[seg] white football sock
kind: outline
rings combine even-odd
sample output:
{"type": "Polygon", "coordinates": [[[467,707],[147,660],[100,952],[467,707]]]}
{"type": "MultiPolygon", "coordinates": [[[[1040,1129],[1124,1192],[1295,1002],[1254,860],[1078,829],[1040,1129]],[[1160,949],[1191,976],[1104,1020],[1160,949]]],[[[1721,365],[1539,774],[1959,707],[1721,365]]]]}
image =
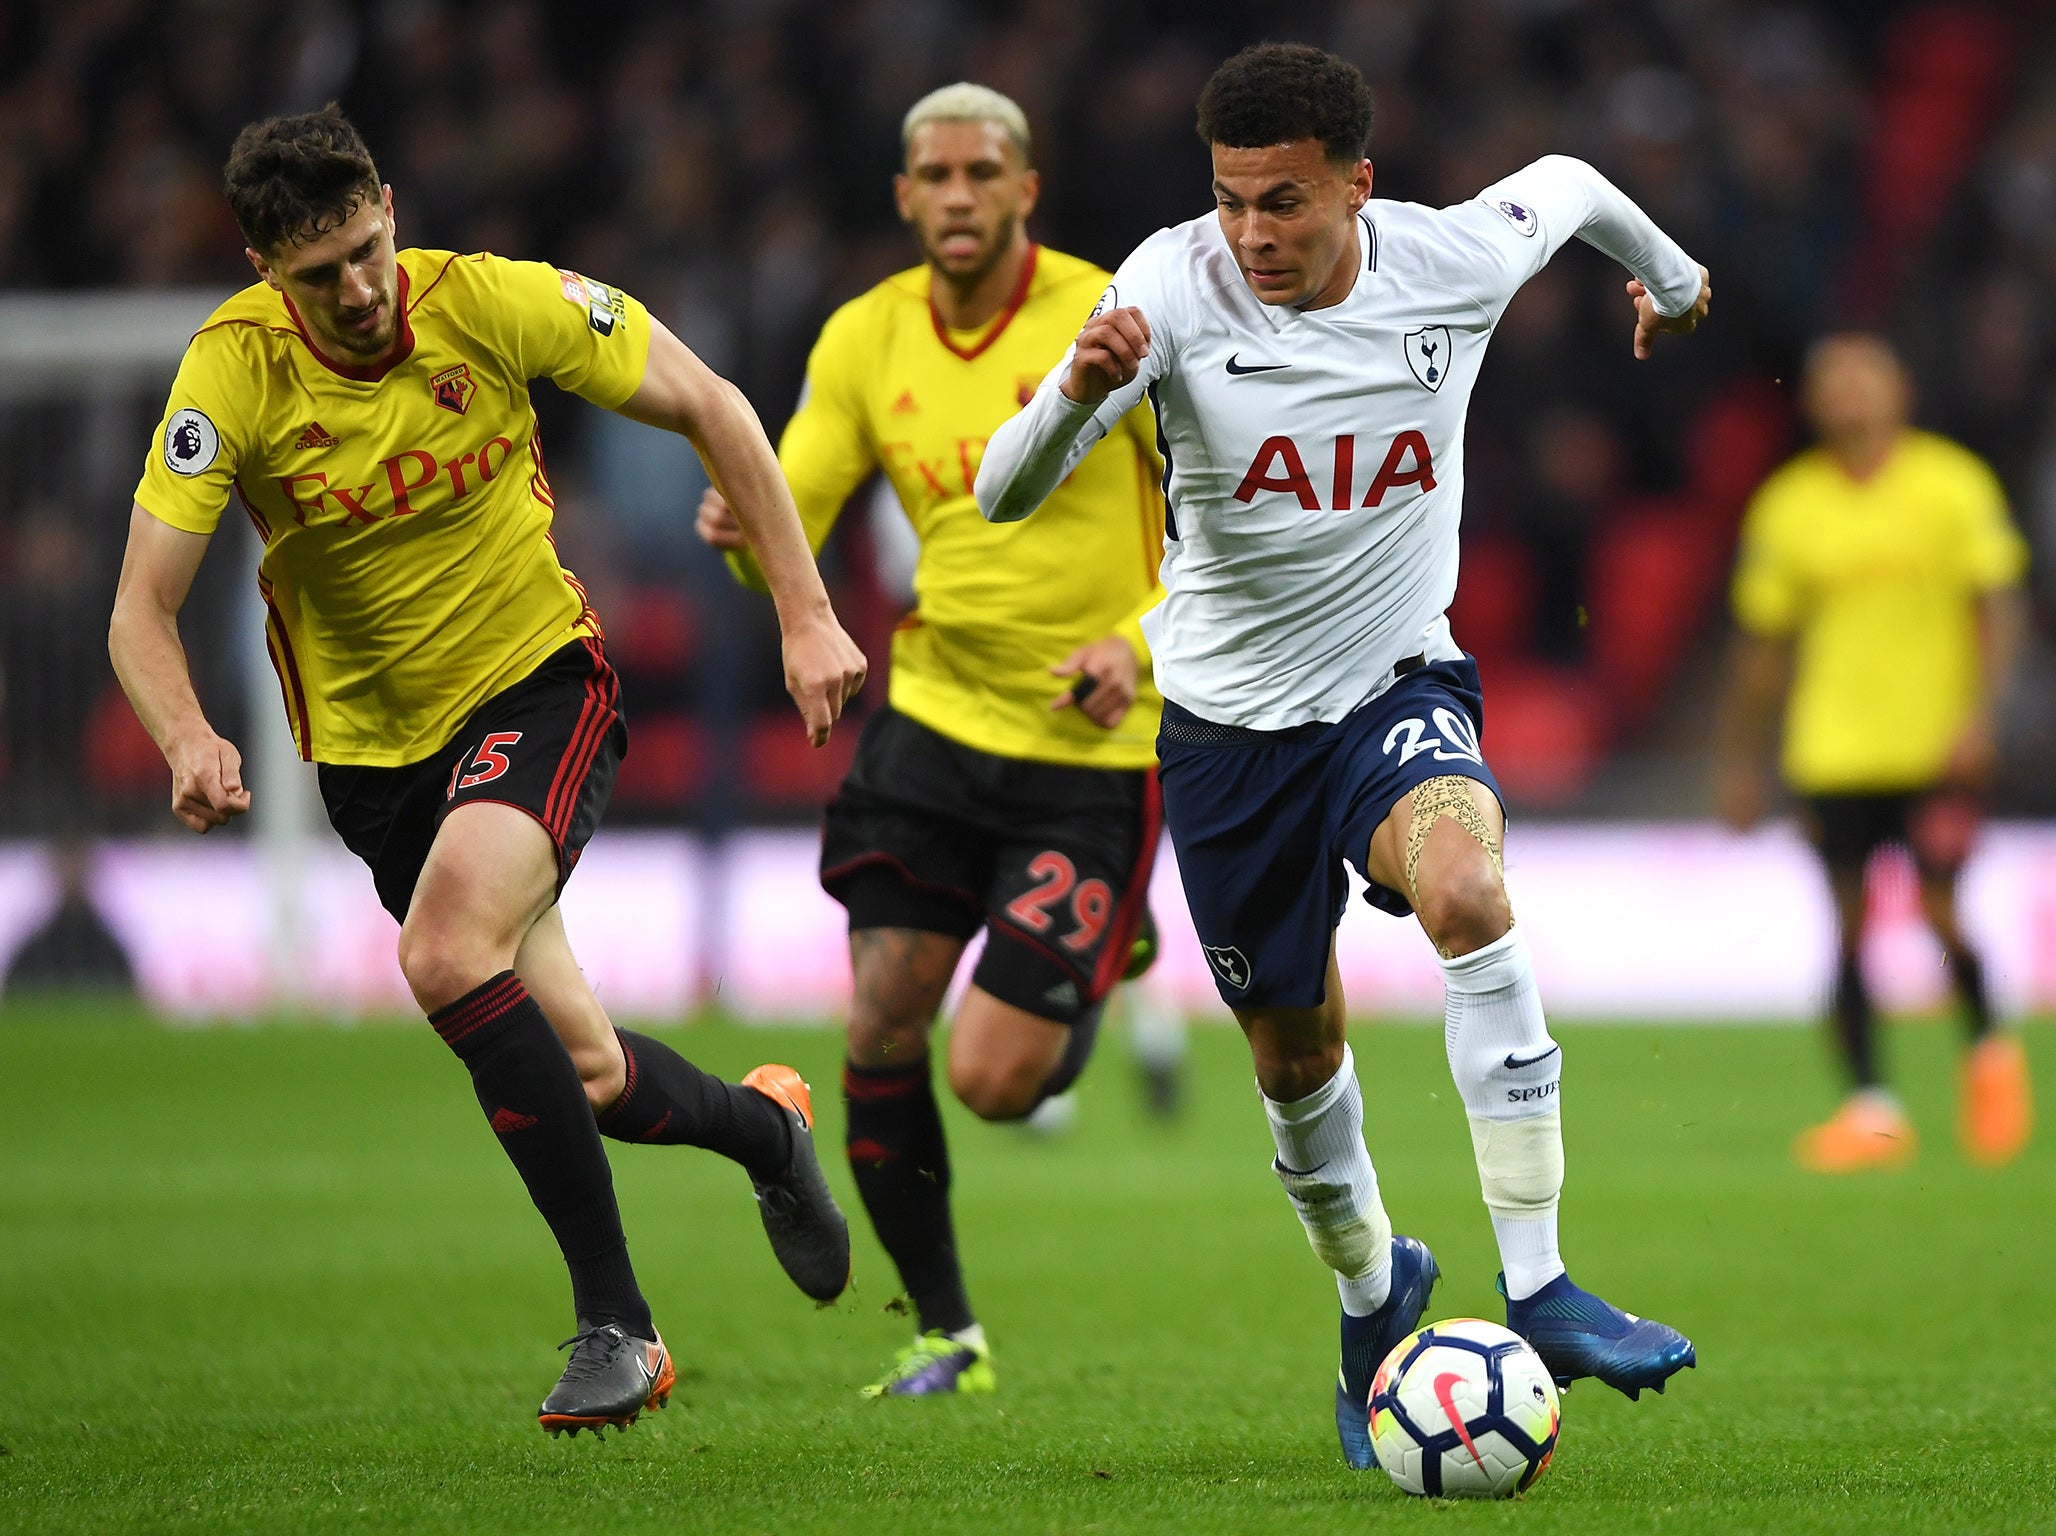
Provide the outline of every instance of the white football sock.
{"type": "Polygon", "coordinates": [[[1499,1244],[1509,1298],[1523,1300],[1565,1271],[1558,1247],[1558,1206],[1564,1174],[1559,1102],[1562,1051],[1549,1036],[1524,939],[1517,928],[1474,954],[1441,961],[1446,983],[1445,1044],[1451,1071],[1468,1115],[1481,1186],[1499,1244]]]}
{"type": "Polygon", "coordinates": [[[1364,1144],[1362,1100],[1350,1049],[1345,1045],[1341,1066],[1333,1079],[1306,1097],[1286,1104],[1263,1097],[1277,1152],[1273,1168],[1301,1220],[1315,1254],[1336,1273],[1343,1310],[1359,1317],[1381,1308],[1390,1293],[1391,1225],[1380,1197],[1376,1173],[1364,1144]]]}
{"type": "Polygon", "coordinates": [[[1137,1062],[1145,1068],[1172,1070],[1181,1065],[1187,1053],[1188,1034],[1186,1021],[1181,1011],[1137,985],[1124,988],[1121,994],[1127,999],[1132,1051],[1137,1062]]]}

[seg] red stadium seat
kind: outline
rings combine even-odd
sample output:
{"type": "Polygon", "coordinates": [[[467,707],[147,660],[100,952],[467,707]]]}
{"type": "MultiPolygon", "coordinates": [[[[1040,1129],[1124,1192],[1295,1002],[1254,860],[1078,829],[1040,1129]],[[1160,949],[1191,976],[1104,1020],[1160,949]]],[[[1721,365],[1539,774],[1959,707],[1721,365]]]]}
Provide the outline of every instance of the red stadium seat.
{"type": "Polygon", "coordinates": [[[696,618],[685,595],[673,587],[639,587],[630,591],[618,614],[607,626],[607,649],[616,666],[654,680],[684,676],[694,655],[697,638],[696,618]]]}
{"type": "Polygon", "coordinates": [[[85,758],[88,781],[98,797],[108,800],[132,800],[169,792],[169,779],[164,757],[134,713],[118,682],[110,680],[97,700],[85,728],[85,758]]]}
{"type": "Polygon", "coordinates": [[[1725,546],[1708,518],[1687,502],[1647,501],[1626,506],[1593,553],[1589,579],[1589,657],[1623,727],[1644,719],[1706,621],[1726,575],[1725,546]]]}
{"type": "Polygon", "coordinates": [[[786,708],[759,717],[750,723],[743,744],[743,765],[746,791],[758,805],[780,809],[817,809],[830,799],[850,765],[857,743],[859,722],[846,717],[835,728],[827,747],[813,749],[795,711],[786,708]]]}
{"type": "Polygon", "coordinates": [[[1907,10],[1894,21],[1883,49],[1866,146],[1864,229],[1843,285],[1845,305],[1855,317],[1872,324],[1886,315],[1910,273],[1912,260],[1942,218],[2005,108],[2018,61],[2032,52],[2019,47],[2014,23],[2000,6],[1943,2],[1907,10]]]}
{"type": "Polygon", "coordinates": [[[1532,618],[1534,594],[1531,570],[1515,540],[1489,535],[1463,543],[1457,594],[1449,616],[1459,642],[1485,665],[1514,661],[1526,653],[1532,618]]]}
{"type": "Polygon", "coordinates": [[[630,751],[622,763],[614,794],[614,803],[632,811],[681,811],[696,795],[705,779],[708,756],[700,727],[688,717],[674,712],[656,712],[637,716],[631,723],[630,751]]]}
{"type": "Polygon", "coordinates": [[[1793,438],[1792,413],[1783,390],[1768,379],[1743,377],[1729,382],[1699,409],[1687,430],[1686,460],[1693,497],[1730,527],[1734,526],[1754,491],[1787,453],[1793,438]]]}
{"type": "Polygon", "coordinates": [[[1495,773],[1509,797],[1528,806],[1553,807],[1568,804],[1584,788],[1599,761],[1607,728],[1599,687],[1585,674],[1532,665],[1498,669],[1485,678],[1486,697],[1484,747],[1495,773]]]}
{"type": "Polygon", "coordinates": [[[1973,166],[1977,148],[2005,101],[2014,29],[1996,7],[1950,3],[1921,7],[1899,17],[1887,42],[1869,141],[1868,209],[1874,234],[1893,241],[1917,236],[1940,217],[1955,187],[1973,166]]]}

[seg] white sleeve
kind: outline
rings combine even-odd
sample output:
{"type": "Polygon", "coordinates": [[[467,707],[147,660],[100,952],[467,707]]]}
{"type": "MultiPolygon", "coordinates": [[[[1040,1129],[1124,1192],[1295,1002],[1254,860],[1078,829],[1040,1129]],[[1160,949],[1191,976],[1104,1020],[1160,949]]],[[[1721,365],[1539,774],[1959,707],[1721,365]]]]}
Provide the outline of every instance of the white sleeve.
{"type": "Polygon", "coordinates": [[[1471,227],[1486,234],[1500,258],[1498,272],[1488,276],[1481,297],[1496,320],[1519,287],[1538,272],[1567,240],[1578,237],[1619,263],[1646,286],[1660,315],[1680,315],[1697,303],[1701,282],[1697,264],[1627,196],[1590,165],[1571,156],[1549,155],[1485,188],[1473,202],[1449,211],[1471,227]]]}
{"type": "Polygon", "coordinates": [[[1114,307],[1140,308],[1151,332],[1149,349],[1135,378],[1092,408],[1071,400],[1058,386],[1069,375],[1075,342],[1067,349],[1024,408],[997,430],[988,442],[973,487],[981,513],[990,522],[1014,522],[1028,517],[1166,372],[1175,349],[1175,318],[1167,301],[1166,258],[1171,232],[1162,230],[1132,253],[1119,269],[1087,321],[1114,307]]]}

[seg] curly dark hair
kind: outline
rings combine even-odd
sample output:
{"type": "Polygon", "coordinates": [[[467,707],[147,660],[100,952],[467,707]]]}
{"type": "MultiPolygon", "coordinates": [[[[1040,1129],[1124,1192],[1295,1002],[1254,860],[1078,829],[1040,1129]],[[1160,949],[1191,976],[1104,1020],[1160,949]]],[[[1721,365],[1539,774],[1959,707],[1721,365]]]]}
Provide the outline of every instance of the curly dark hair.
{"type": "Polygon", "coordinates": [[[1317,138],[1332,162],[1349,163],[1364,158],[1371,134],[1374,110],[1372,91],[1357,66],[1334,54],[1306,44],[1262,42],[1246,48],[1220,65],[1208,80],[1198,101],[1197,128],[1202,141],[1239,148],[1267,146],[1317,138]]]}
{"type": "Polygon", "coordinates": [[[365,201],[379,199],[381,180],[366,144],[335,102],[317,112],[269,118],[246,126],[237,136],[223,171],[226,197],[247,243],[259,252],[271,252],[321,236],[347,221],[365,201]]]}

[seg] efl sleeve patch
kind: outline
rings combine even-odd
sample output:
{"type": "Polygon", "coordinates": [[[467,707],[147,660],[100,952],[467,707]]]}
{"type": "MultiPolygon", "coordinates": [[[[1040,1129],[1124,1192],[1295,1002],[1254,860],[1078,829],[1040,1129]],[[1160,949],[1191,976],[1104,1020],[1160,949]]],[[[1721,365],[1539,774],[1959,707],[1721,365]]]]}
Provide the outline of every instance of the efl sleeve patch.
{"type": "Polygon", "coordinates": [[[214,464],[220,449],[220,439],[216,427],[204,413],[192,407],[184,407],[173,412],[166,423],[162,447],[164,462],[172,472],[184,477],[201,475],[214,464]]]}

